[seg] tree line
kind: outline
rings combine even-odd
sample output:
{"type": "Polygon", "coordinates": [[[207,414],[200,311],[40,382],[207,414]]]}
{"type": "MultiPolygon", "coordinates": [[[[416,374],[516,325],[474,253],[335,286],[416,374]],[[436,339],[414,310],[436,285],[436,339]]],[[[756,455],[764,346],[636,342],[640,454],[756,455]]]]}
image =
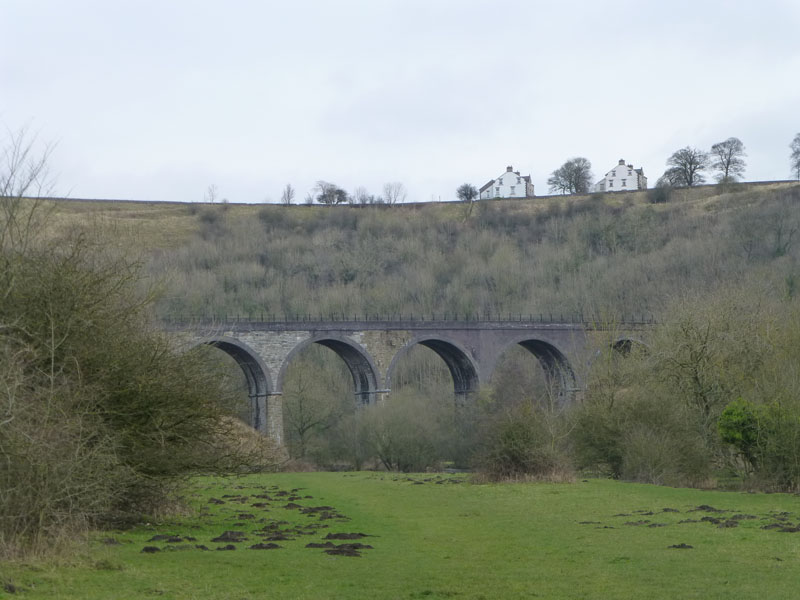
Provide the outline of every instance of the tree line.
{"type": "MultiPolygon", "coordinates": [[[[666,160],[667,168],[657,181],[657,187],[692,187],[706,183],[706,173],[711,170],[717,183],[728,184],[741,180],[746,169],[746,156],[745,147],[741,140],[734,136],[723,141],[713,144],[708,152],[689,145],[676,151],[666,160]]],[[[345,204],[355,205],[392,204],[402,203],[409,197],[404,183],[397,181],[385,183],[380,194],[372,194],[363,186],[357,186],[351,193],[333,182],[319,180],[314,187],[304,198],[304,204],[338,205],[345,204]]],[[[594,176],[591,163],[586,157],[572,157],[550,174],[547,181],[550,193],[582,195],[591,193],[594,189],[594,176]]],[[[800,133],[797,133],[790,145],[790,169],[793,178],[800,180],[800,133]]],[[[456,188],[456,199],[469,204],[479,197],[478,189],[472,183],[465,183],[456,188]]],[[[292,205],[297,196],[297,192],[290,182],[281,190],[280,205],[292,205]]],[[[215,203],[219,197],[218,187],[212,184],[208,188],[204,197],[204,202],[215,203]]]]}
{"type": "MultiPolygon", "coordinates": [[[[656,184],[660,187],[691,187],[705,183],[705,173],[710,170],[714,173],[716,181],[721,184],[729,184],[738,181],[743,177],[746,167],[746,154],[744,144],[737,137],[731,137],[723,141],[713,144],[709,152],[688,146],[675,151],[667,160],[667,168],[656,184]]],[[[591,162],[582,156],[570,159],[551,173],[548,179],[549,191],[561,194],[590,194],[594,188],[594,179],[591,162]]],[[[793,178],[800,180],[800,132],[794,138],[791,144],[790,165],[793,178]]],[[[456,196],[460,201],[470,202],[478,196],[477,188],[466,182],[456,190],[456,196]]]]}

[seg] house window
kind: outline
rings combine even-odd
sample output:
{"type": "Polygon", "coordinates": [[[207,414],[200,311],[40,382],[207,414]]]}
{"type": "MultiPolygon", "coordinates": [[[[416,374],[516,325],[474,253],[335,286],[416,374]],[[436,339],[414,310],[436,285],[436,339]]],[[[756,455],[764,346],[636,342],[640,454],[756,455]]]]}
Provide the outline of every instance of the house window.
{"type": "Polygon", "coordinates": [[[608,187],[613,187],[613,181],[611,180],[609,180],[608,185],[608,187]]]}
{"type": "Polygon", "coordinates": [[[622,181],[621,185],[624,187],[626,187],[627,186],[626,181],[626,179],[622,179],[622,181]]]}
{"type": "Polygon", "coordinates": [[[498,197],[500,196],[500,189],[501,188],[497,187],[495,189],[495,196],[498,197]]]}
{"type": "Polygon", "coordinates": [[[521,182],[521,177],[517,177],[517,184],[520,184],[521,182]]]}
{"type": "Polygon", "coordinates": [[[611,175],[611,177],[615,177],[616,175],[616,171],[614,170],[612,170],[611,175]]]}
{"type": "Polygon", "coordinates": [[[628,170],[628,176],[632,176],[632,170],[628,170]]]}
{"type": "Polygon", "coordinates": [[[515,187],[517,186],[510,186],[510,193],[513,195],[515,192],[515,187]]]}

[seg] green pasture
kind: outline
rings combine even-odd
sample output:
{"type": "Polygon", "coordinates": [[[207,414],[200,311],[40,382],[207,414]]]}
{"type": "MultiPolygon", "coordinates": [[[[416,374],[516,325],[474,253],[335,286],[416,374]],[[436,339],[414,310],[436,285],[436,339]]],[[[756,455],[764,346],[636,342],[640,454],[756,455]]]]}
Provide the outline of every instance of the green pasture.
{"type": "Polygon", "coordinates": [[[287,599],[502,598],[797,598],[800,581],[800,497],[784,494],[754,494],[669,488],[601,480],[585,480],[570,484],[472,484],[460,475],[364,473],[300,473],[197,480],[190,499],[195,512],[190,516],[128,530],[94,534],[88,554],[58,567],[35,564],[7,564],[0,567],[0,598],[124,599],[139,598],[287,599]],[[323,543],[330,533],[364,533],[366,538],[330,541],[335,546],[352,542],[373,547],[356,551],[360,556],[330,555],[322,548],[306,548],[306,543],[323,543]],[[234,542],[235,550],[215,550],[229,543],[210,541],[227,531],[242,532],[247,540],[234,542]],[[251,551],[250,545],[273,542],[281,548],[251,551]],[[147,541],[158,535],[176,535],[180,540],[147,541]],[[268,542],[275,533],[295,539],[268,542]],[[160,548],[157,553],[142,552],[145,546],[160,548]]]}

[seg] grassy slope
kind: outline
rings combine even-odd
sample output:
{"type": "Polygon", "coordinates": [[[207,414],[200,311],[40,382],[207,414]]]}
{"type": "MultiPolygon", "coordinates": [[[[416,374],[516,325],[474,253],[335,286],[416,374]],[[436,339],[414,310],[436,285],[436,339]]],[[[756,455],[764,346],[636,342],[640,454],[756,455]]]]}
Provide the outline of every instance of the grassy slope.
{"type": "MultiPolygon", "coordinates": [[[[199,214],[205,209],[217,209],[236,217],[257,218],[260,210],[289,211],[310,214],[314,211],[331,211],[332,207],[296,205],[288,208],[278,205],[250,204],[224,204],[118,201],[110,200],[57,200],[52,203],[59,226],[67,224],[85,224],[88,219],[97,219],[106,224],[134,234],[142,242],[152,249],[176,247],[200,231],[199,214]]],[[[721,209],[717,206],[720,195],[719,187],[710,185],[689,189],[678,189],[673,192],[672,203],[692,202],[698,213],[721,209]]],[[[545,196],[527,200],[492,200],[491,204],[497,206],[508,206],[525,213],[537,213],[545,210],[552,204],[562,204],[568,202],[580,203],[589,200],[590,196],[545,196]]],[[[466,207],[458,202],[445,203],[424,203],[392,206],[390,210],[415,213],[424,208],[433,209],[444,218],[460,219],[465,216],[466,207]]],[[[648,204],[646,192],[608,193],[594,198],[601,198],[606,206],[643,205],[648,204]]],[[[737,193],[753,192],[765,192],[797,186],[796,181],[744,184],[735,189],[737,193]]],[[[348,210],[352,207],[342,206],[332,210],[348,210]]],[[[369,210],[370,208],[355,207],[355,210],[369,210]]]]}
{"type": "MultiPolygon", "coordinates": [[[[213,507],[209,516],[181,519],[169,524],[116,534],[122,546],[95,543],[88,563],[96,566],[59,567],[39,572],[15,566],[12,576],[27,598],[124,598],[143,597],[180,598],[625,598],[795,598],[800,579],[798,535],[760,529],[774,512],[789,512],[793,525],[800,517],[800,500],[795,496],[711,492],[591,480],[574,484],[460,485],[427,483],[417,486],[404,476],[374,473],[313,473],[258,476],[229,481],[201,481],[196,501],[200,507],[213,507]],[[225,494],[224,484],[233,495],[263,493],[261,486],[299,487],[314,498],[297,501],[304,506],[331,505],[352,520],[345,522],[327,521],[332,527],[294,541],[280,542],[281,550],[255,551],[244,549],[257,538],[239,545],[236,552],[203,552],[193,549],[144,555],[140,550],[154,533],[190,534],[213,549],[211,538],[229,529],[253,531],[258,519],[234,525],[240,512],[249,511],[266,518],[303,523],[317,520],[282,507],[287,500],[273,501],[268,513],[244,504],[209,505],[206,498],[225,494]],[[327,531],[362,532],[376,536],[360,540],[375,547],[358,558],[325,555],[321,550],[304,548],[308,541],[319,541],[327,531]],[[686,511],[701,504],[758,516],[733,528],[721,528],[706,522],[678,524],[680,520],[705,516],[710,513],[686,511]],[[662,527],[624,524],[641,520],[667,524],[662,527]],[[670,545],[684,543],[695,547],[688,550],[668,549],[670,545]],[[679,513],[662,513],[663,508],[679,509],[679,513]],[[633,511],[654,511],[652,517],[633,511]]],[[[439,476],[416,475],[415,480],[439,476]]]]}

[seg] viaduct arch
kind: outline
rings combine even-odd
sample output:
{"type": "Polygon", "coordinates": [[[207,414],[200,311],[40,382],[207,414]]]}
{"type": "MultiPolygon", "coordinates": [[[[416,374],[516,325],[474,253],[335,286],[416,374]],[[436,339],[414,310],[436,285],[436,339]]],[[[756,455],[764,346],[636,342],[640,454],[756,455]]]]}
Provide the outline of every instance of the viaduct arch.
{"type": "Polygon", "coordinates": [[[445,363],[452,377],[457,404],[465,402],[469,393],[477,391],[481,383],[476,365],[465,348],[461,347],[458,343],[439,335],[434,337],[426,336],[419,336],[410,341],[394,355],[388,367],[385,382],[385,390],[391,390],[391,381],[398,363],[413,347],[420,345],[433,350],[445,363]]]}

